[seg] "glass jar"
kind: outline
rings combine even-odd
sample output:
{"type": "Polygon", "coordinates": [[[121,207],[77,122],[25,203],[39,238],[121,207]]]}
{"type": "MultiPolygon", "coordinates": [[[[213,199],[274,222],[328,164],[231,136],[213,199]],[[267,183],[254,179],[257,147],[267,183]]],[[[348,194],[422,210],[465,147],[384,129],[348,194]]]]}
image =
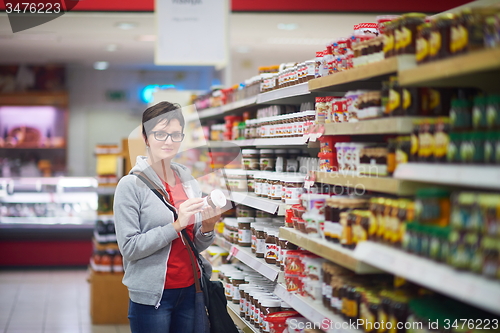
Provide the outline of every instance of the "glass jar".
{"type": "Polygon", "coordinates": [[[421,13],[409,13],[403,15],[402,22],[400,37],[400,54],[415,54],[416,50],[417,28],[421,25],[425,23],[425,19],[426,15],[421,13]]]}
{"type": "Polygon", "coordinates": [[[239,217],[237,218],[238,226],[238,245],[242,246],[243,247],[251,247],[251,240],[252,236],[251,229],[251,224],[254,220],[254,218],[246,217],[239,217]]]}
{"type": "Polygon", "coordinates": [[[259,162],[259,150],[255,149],[242,149],[242,160],[245,170],[259,170],[260,167],[259,162]]]}
{"type": "Polygon", "coordinates": [[[451,206],[450,201],[450,193],[448,190],[437,188],[429,188],[425,189],[421,189],[417,191],[415,205],[415,218],[422,223],[426,223],[436,225],[443,227],[448,226],[449,222],[451,206]]]}

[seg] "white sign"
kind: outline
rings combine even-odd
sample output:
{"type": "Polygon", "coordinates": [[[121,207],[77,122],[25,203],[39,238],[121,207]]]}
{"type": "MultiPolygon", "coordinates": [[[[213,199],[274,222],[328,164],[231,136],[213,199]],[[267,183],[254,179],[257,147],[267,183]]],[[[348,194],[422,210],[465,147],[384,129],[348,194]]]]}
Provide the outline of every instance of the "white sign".
{"type": "Polygon", "coordinates": [[[226,64],[228,57],[228,0],[156,0],[155,11],[157,34],[155,60],[155,65],[213,65],[221,67],[226,64]]]}

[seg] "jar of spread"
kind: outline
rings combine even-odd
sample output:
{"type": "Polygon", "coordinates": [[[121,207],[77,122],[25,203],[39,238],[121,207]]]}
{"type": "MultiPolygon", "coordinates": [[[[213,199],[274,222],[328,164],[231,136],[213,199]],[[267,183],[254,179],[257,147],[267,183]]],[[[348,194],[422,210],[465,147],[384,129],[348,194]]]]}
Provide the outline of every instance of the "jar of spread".
{"type": "Polygon", "coordinates": [[[247,186],[247,190],[249,193],[253,193],[255,188],[255,185],[254,174],[257,172],[253,170],[247,170],[246,173],[247,186]]]}
{"type": "Polygon", "coordinates": [[[291,250],[296,250],[299,248],[294,244],[285,239],[279,238],[278,239],[280,244],[278,260],[278,264],[280,268],[281,271],[284,271],[285,267],[285,263],[287,255],[287,252],[291,250]]]}
{"type": "Polygon", "coordinates": [[[239,301],[239,316],[242,318],[244,318],[246,314],[246,305],[245,292],[248,286],[250,285],[245,282],[245,283],[239,285],[239,292],[240,296],[239,301]]]}
{"type": "Polygon", "coordinates": [[[439,59],[443,59],[448,57],[452,55],[451,48],[451,29],[454,21],[455,15],[451,13],[445,13],[447,14],[440,15],[437,22],[437,27],[439,30],[441,37],[441,47],[439,50],[439,59]]]}
{"type": "Polygon", "coordinates": [[[259,258],[264,258],[266,251],[266,240],[265,233],[266,229],[263,224],[258,224],[255,226],[256,236],[256,257],[259,258]]]}
{"type": "Polygon", "coordinates": [[[305,176],[288,176],[285,181],[285,204],[296,204],[300,203],[299,196],[303,193],[305,176]]]}
{"type": "Polygon", "coordinates": [[[231,275],[232,293],[232,298],[231,300],[233,304],[239,304],[240,302],[240,298],[239,285],[241,284],[245,284],[244,275],[243,273],[236,272],[231,275]]]}
{"type": "Polygon", "coordinates": [[[248,170],[259,170],[259,150],[255,149],[242,149],[242,161],[245,169],[248,170]]]}
{"type": "Polygon", "coordinates": [[[238,226],[238,245],[242,246],[243,247],[251,247],[251,224],[254,220],[254,218],[246,217],[239,217],[237,218],[238,226]]]}
{"type": "Polygon", "coordinates": [[[241,217],[247,217],[254,218],[255,216],[255,209],[247,206],[241,205],[237,205],[236,208],[236,215],[238,218],[241,217]]]}
{"type": "Polygon", "coordinates": [[[431,23],[424,23],[417,28],[416,50],[416,60],[418,64],[424,63],[429,60],[429,48],[430,38],[432,27],[431,23]]]}
{"type": "Polygon", "coordinates": [[[421,13],[409,13],[403,15],[401,31],[400,36],[400,54],[415,54],[416,48],[417,28],[425,22],[426,15],[421,13]]]}
{"type": "Polygon", "coordinates": [[[261,173],[261,179],[260,196],[266,198],[269,196],[269,178],[270,172],[264,171],[262,172],[261,173]]]}
{"type": "Polygon", "coordinates": [[[270,326],[268,321],[267,320],[267,316],[272,313],[280,312],[282,310],[281,307],[281,301],[278,299],[266,298],[262,300],[261,305],[261,309],[262,317],[263,319],[261,329],[262,327],[263,332],[267,332],[266,333],[270,332],[270,326]]]}
{"type": "Polygon", "coordinates": [[[261,149],[260,152],[260,170],[270,171],[274,171],[275,161],[274,149],[261,149]]]}
{"type": "Polygon", "coordinates": [[[276,241],[275,236],[276,238],[277,233],[276,229],[272,228],[265,228],[265,232],[267,236],[265,240],[265,253],[264,258],[267,263],[275,265],[276,264],[277,254],[276,241]]]}
{"type": "Polygon", "coordinates": [[[281,180],[282,176],[282,175],[278,173],[276,173],[270,177],[271,185],[271,190],[269,196],[270,199],[277,200],[281,200],[282,198],[283,185],[281,180]]]}

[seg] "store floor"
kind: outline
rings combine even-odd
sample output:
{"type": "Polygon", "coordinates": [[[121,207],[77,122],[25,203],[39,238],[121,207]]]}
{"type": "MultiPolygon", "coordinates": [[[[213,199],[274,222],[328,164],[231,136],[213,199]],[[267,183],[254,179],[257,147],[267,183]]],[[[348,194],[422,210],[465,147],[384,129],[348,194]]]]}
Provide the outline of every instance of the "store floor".
{"type": "Polygon", "coordinates": [[[130,333],[129,325],[92,325],[90,315],[89,300],[90,286],[86,279],[88,275],[85,269],[68,270],[8,270],[0,271],[0,333],[130,333]]]}

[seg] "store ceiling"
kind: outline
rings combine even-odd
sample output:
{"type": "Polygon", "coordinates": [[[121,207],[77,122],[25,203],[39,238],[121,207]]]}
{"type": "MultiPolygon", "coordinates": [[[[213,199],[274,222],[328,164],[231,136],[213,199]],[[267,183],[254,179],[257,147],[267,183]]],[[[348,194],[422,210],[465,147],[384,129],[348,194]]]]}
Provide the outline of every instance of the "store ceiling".
{"type": "MultiPolygon", "coordinates": [[[[6,13],[1,13],[0,18],[0,64],[27,63],[53,63],[76,64],[91,67],[95,61],[108,61],[111,68],[160,69],[154,66],[154,52],[155,18],[153,13],[69,13],[43,25],[24,31],[13,34],[6,13]],[[135,27],[128,30],[123,30],[117,27],[118,23],[133,23],[135,27]]],[[[231,13],[229,26],[231,57],[234,64],[235,60],[245,67],[245,60],[256,70],[255,66],[282,62],[306,60],[314,57],[314,52],[322,48],[327,41],[351,34],[354,24],[362,22],[375,22],[376,14],[321,14],[231,13]],[[277,28],[280,23],[282,28],[290,29],[296,25],[296,30],[284,30],[277,28]]]]}

